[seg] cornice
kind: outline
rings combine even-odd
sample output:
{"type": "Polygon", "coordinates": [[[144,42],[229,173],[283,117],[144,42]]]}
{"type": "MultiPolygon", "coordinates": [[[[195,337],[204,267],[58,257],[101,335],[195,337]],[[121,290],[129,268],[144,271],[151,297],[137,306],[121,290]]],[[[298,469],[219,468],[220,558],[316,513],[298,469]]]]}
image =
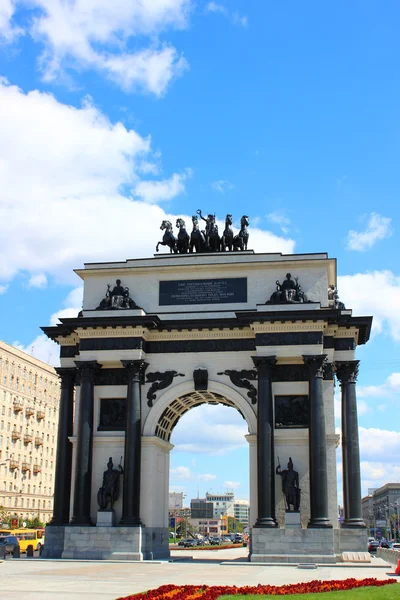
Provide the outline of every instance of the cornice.
{"type": "Polygon", "coordinates": [[[353,327],[348,328],[338,327],[335,334],[334,338],[353,338],[358,342],[359,331],[357,328],[353,327]]]}
{"type": "Polygon", "coordinates": [[[79,343],[79,339],[78,334],[74,333],[68,336],[59,336],[54,340],[61,346],[74,346],[79,343]]]}
{"type": "Polygon", "coordinates": [[[266,333],[298,332],[324,332],[327,323],[323,321],[312,322],[311,320],[304,323],[282,322],[269,323],[271,322],[256,322],[250,325],[255,334],[266,333]]]}
{"type": "Polygon", "coordinates": [[[116,327],[114,328],[109,327],[100,329],[94,328],[77,328],[76,332],[80,339],[91,338],[115,338],[136,337],[140,337],[146,340],[148,339],[149,332],[147,328],[139,327],[116,327]]]}
{"type": "Polygon", "coordinates": [[[156,331],[149,332],[148,341],[171,341],[186,340],[209,339],[254,339],[254,333],[250,328],[242,329],[237,328],[230,330],[232,329],[221,330],[217,328],[203,328],[200,330],[191,330],[185,329],[177,332],[167,331],[158,332],[156,331]]]}

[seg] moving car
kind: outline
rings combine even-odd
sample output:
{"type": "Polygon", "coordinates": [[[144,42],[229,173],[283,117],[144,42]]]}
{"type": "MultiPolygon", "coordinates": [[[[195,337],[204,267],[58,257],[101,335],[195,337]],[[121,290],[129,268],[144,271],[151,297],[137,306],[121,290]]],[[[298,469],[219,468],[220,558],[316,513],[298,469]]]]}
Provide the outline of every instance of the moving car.
{"type": "Polygon", "coordinates": [[[396,542],[394,542],[391,547],[392,550],[396,550],[400,552],[400,543],[396,542]]]}
{"type": "Polygon", "coordinates": [[[4,556],[4,549],[6,554],[10,554],[14,555],[14,553],[17,549],[19,552],[19,543],[17,538],[13,535],[0,535],[0,556],[4,556]]]}
{"type": "Polygon", "coordinates": [[[368,552],[372,553],[376,553],[378,548],[379,548],[380,544],[379,542],[375,541],[370,541],[368,545],[368,552]]]}

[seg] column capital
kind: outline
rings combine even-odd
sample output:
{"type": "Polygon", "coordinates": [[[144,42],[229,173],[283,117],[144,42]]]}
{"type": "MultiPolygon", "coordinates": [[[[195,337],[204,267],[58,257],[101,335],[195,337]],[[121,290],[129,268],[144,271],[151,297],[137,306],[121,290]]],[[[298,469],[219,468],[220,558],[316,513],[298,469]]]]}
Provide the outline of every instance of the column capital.
{"type": "Polygon", "coordinates": [[[76,368],[55,367],[55,370],[60,379],[62,384],[67,382],[71,382],[72,384],[75,382],[76,372],[76,368]]]}
{"type": "Polygon", "coordinates": [[[350,361],[335,361],[336,376],[339,381],[341,385],[348,383],[355,383],[357,379],[359,368],[359,360],[354,360],[350,361]]]}
{"type": "Polygon", "coordinates": [[[251,356],[253,362],[258,371],[258,375],[270,378],[277,361],[275,356],[251,356]]]}
{"type": "Polygon", "coordinates": [[[103,366],[96,361],[94,360],[92,361],[74,361],[77,368],[82,378],[83,377],[88,377],[92,378],[95,371],[101,369],[102,367],[103,366]]]}
{"type": "Polygon", "coordinates": [[[144,375],[146,370],[149,365],[147,362],[142,359],[137,360],[122,360],[120,361],[124,368],[128,369],[128,375],[132,381],[139,381],[142,385],[144,382],[144,375]]]}
{"type": "Polygon", "coordinates": [[[303,355],[303,359],[304,363],[309,369],[311,377],[318,377],[323,378],[323,366],[326,360],[327,356],[326,354],[321,354],[319,355],[303,355]]]}

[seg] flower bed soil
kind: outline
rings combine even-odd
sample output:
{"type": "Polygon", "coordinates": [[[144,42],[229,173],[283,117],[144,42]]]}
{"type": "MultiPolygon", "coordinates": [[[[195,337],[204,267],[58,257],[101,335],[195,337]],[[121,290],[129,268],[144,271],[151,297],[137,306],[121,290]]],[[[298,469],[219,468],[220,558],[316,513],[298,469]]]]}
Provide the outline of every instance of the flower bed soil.
{"type": "Polygon", "coordinates": [[[215,600],[223,595],[284,595],[326,592],[340,590],[347,590],[364,587],[379,587],[390,584],[397,583],[396,579],[380,580],[369,578],[358,580],[351,578],[344,580],[338,580],[324,581],[316,580],[309,582],[279,586],[264,585],[240,587],[232,586],[209,586],[205,585],[199,586],[188,585],[184,586],[166,585],[160,587],[154,590],[119,598],[118,600],[215,600]]]}
{"type": "Polygon", "coordinates": [[[238,543],[240,544],[218,545],[193,546],[188,547],[180,546],[175,547],[171,550],[173,550],[207,550],[232,549],[233,548],[243,547],[243,543],[238,543]]]}

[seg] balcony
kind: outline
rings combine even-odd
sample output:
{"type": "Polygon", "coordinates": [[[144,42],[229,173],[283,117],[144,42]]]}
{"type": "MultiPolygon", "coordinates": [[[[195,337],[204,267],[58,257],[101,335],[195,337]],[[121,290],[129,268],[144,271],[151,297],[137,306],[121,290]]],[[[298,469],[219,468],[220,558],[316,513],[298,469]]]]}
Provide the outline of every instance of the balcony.
{"type": "Polygon", "coordinates": [[[10,459],[9,467],[12,471],[13,470],[19,467],[19,463],[18,461],[14,459],[10,459]]]}
{"type": "Polygon", "coordinates": [[[33,467],[33,473],[36,474],[41,472],[42,471],[42,467],[38,464],[34,464],[33,467]]]}
{"type": "Polygon", "coordinates": [[[30,465],[28,464],[30,463],[24,462],[23,461],[21,469],[23,473],[24,472],[32,470],[31,469],[30,465]]]}
{"type": "Polygon", "coordinates": [[[33,407],[31,406],[27,406],[25,412],[26,416],[29,417],[33,415],[34,415],[35,411],[33,407]]]}
{"type": "Polygon", "coordinates": [[[24,444],[26,445],[33,442],[33,436],[30,434],[24,434],[24,444]]]}
{"type": "Polygon", "coordinates": [[[42,445],[43,445],[43,440],[42,438],[37,436],[36,438],[35,436],[35,446],[38,447],[42,445]]]}
{"type": "Polygon", "coordinates": [[[13,408],[15,413],[21,412],[23,409],[23,401],[18,399],[15,399],[13,403],[13,408]]]}
{"type": "Polygon", "coordinates": [[[43,410],[38,410],[37,413],[37,420],[39,421],[44,419],[45,417],[45,411],[43,410]]]}
{"type": "Polygon", "coordinates": [[[22,435],[21,433],[15,430],[11,433],[12,441],[16,441],[21,439],[22,435]]]}

